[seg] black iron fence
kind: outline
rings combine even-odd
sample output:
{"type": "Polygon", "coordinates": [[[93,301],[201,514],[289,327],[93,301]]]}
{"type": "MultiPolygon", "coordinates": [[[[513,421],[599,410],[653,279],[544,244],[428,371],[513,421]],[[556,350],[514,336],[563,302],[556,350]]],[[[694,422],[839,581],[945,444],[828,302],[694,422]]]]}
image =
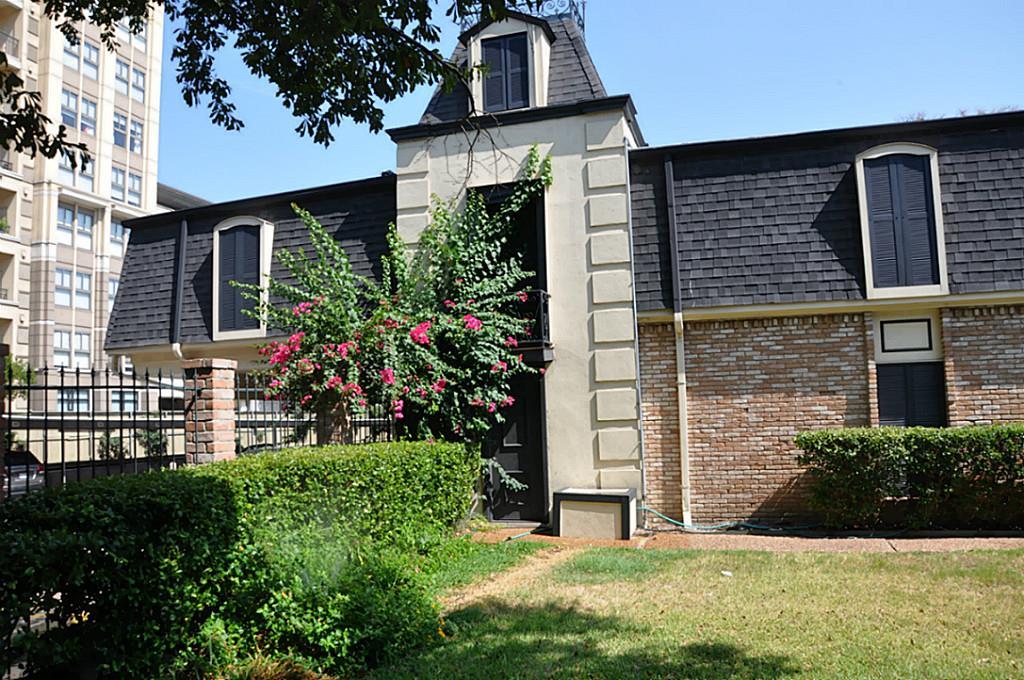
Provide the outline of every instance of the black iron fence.
{"type": "Polygon", "coordinates": [[[109,368],[99,369],[68,368],[18,369],[15,364],[5,362],[0,388],[4,416],[0,441],[0,460],[4,461],[3,497],[15,497],[37,489],[111,475],[131,474],[184,464],[185,456],[185,421],[186,405],[194,395],[180,373],[162,372],[137,374],[109,368]]]}
{"type": "MultiPolygon", "coordinates": [[[[267,381],[266,377],[256,373],[240,374],[236,377],[235,398],[236,422],[236,453],[243,455],[295,445],[317,445],[317,419],[311,415],[297,415],[290,412],[281,401],[267,397],[266,391],[267,381]]],[[[363,412],[354,414],[350,419],[348,432],[342,439],[354,443],[370,443],[394,440],[394,422],[386,406],[380,405],[368,405],[363,412]]]]}

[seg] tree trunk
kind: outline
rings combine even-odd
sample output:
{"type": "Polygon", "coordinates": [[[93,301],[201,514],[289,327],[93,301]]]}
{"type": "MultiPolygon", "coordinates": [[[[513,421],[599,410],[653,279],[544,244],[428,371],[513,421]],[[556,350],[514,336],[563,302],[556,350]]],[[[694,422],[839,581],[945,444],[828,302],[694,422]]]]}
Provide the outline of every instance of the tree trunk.
{"type": "Polygon", "coordinates": [[[352,433],[350,413],[346,404],[337,404],[330,407],[323,407],[317,414],[317,423],[316,437],[317,445],[321,446],[329,444],[352,444],[352,433]]]}

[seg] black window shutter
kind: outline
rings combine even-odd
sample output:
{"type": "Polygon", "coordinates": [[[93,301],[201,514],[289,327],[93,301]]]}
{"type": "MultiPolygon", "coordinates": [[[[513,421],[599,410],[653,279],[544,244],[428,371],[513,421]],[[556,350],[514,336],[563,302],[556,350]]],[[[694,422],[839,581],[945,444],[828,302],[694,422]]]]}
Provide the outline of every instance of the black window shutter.
{"type": "Polygon", "coordinates": [[[237,330],[257,328],[259,324],[258,320],[243,314],[243,309],[251,309],[255,306],[251,301],[243,299],[241,290],[231,285],[231,281],[247,284],[258,284],[260,268],[260,227],[256,225],[247,225],[232,228],[219,233],[220,242],[219,285],[220,308],[218,311],[221,330],[237,330]]]}
{"type": "Polygon", "coordinates": [[[913,155],[893,155],[864,161],[865,183],[874,285],[879,288],[900,286],[931,285],[939,283],[935,222],[929,157],[913,155]]]}
{"type": "Polygon", "coordinates": [[[509,109],[523,108],[529,106],[529,87],[527,41],[525,34],[509,36],[506,40],[506,65],[508,89],[507,100],[509,109]]]}
{"type": "Polygon", "coordinates": [[[877,366],[877,389],[880,426],[916,426],[941,427],[947,424],[944,370],[942,362],[903,364],[881,364],[877,366]]]}
{"type": "Polygon", "coordinates": [[[484,110],[488,112],[504,110],[508,108],[506,101],[504,51],[503,46],[504,40],[500,38],[486,40],[482,42],[483,62],[487,68],[483,83],[484,110]]]}
{"type": "Polygon", "coordinates": [[[912,425],[934,427],[944,427],[947,422],[944,371],[942,363],[920,363],[906,365],[907,372],[909,421],[912,425]]]}
{"type": "Polygon", "coordinates": [[[215,284],[219,286],[219,308],[217,312],[219,319],[219,329],[224,330],[235,330],[235,323],[237,315],[237,309],[235,303],[235,290],[229,283],[235,279],[236,259],[236,243],[237,229],[221,230],[217,236],[219,240],[219,281],[215,284]]]}
{"type": "Polygon", "coordinates": [[[888,157],[864,161],[865,184],[874,286],[879,288],[899,286],[900,278],[899,263],[897,253],[897,223],[888,157]]]}
{"type": "Polygon", "coordinates": [[[898,177],[900,220],[902,234],[904,285],[926,285],[939,283],[938,268],[930,174],[930,159],[925,156],[900,155],[892,157],[891,161],[898,177]]]}
{"type": "Polygon", "coordinates": [[[877,369],[877,390],[879,417],[879,423],[883,426],[906,426],[908,421],[906,409],[907,399],[905,366],[898,364],[878,364],[877,369]]]}

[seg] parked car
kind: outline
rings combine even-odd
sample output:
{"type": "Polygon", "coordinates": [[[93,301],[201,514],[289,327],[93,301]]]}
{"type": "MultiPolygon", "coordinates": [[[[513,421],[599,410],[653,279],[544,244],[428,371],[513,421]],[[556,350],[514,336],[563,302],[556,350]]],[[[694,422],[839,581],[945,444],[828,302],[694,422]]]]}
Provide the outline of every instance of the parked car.
{"type": "Polygon", "coordinates": [[[42,488],[45,484],[45,468],[33,454],[26,449],[12,449],[7,452],[5,459],[7,470],[6,484],[11,496],[17,496],[42,488]]]}

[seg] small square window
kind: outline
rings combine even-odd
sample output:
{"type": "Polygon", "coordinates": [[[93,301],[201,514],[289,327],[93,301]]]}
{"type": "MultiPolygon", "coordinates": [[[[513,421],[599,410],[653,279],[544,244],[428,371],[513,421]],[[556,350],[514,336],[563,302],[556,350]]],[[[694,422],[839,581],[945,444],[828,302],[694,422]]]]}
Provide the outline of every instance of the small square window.
{"type": "Polygon", "coordinates": [[[136,69],[132,69],[131,97],[138,102],[144,102],[145,96],[145,74],[142,70],[136,69]]]}
{"type": "Polygon", "coordinates": [[[91,353],[90,334],[86,332],[75,332],[74,364],[75,368],[82,370],[88,370],[92,367],[90,362],[91,353]]]}
{"type": "Polygon", "coordinates": [[[60,389],[58,392],[58,408],[60,412],[85,413],[90,412],[90,395],[88,390],[84,389],[60,389]]]}
{"type": "Polygon", "coordinates": [[[130,150],[134,153],[142,153],[143,133],[143,122],[133,119],[132,118],[130,130],[130,150]]]}
{"type": "Polygon", "coordinates": [[[72,245],[73,241],[73,233],[75,214],[75,208],[64,204],[59,204],[57,214],[57,242],[67,245],[72,245]]]}
{"type": "Polygon", "coordinates": [[[67,331],[54,330],[54,365],[57,367],[68,367],[71,363],[71,333],[67,331]]]}
{"type": "Polygon", "coordinates": [[[142,186],[142,179],[140,175],[132,173],[128,173],[127,201],[128,204],[134,206],[141,206],[142,186]]]}

